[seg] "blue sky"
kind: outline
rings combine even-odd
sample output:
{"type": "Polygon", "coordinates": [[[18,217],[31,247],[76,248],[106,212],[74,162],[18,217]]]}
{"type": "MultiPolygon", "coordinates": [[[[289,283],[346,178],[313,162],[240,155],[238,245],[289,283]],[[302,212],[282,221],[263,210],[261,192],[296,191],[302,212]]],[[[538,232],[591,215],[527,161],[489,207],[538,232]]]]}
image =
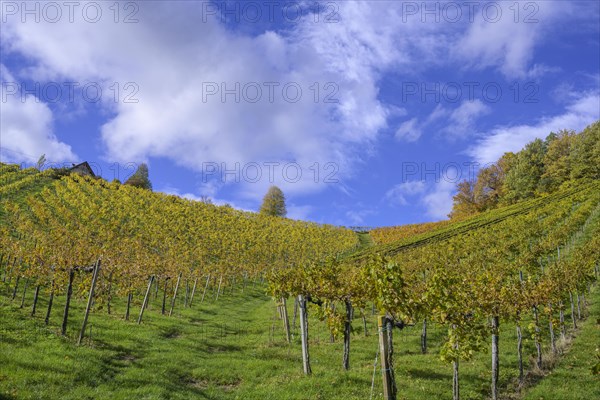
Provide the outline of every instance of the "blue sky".
{"type": "Polygon", "coordinates": [[[154,189],[195,199],[203,195],[245,210],[256,210],[269,185],[276,184],[286,192],[289,217],[342,225],[381,226],[440,220],[449,212],[456,182],[474,175],[479,167],[497,159],[505,151],[517,151],[527,142],[562,128],[580,130],[600,118],[600,5],[597,1],[481,2],[324,1],[270,2],[217,2],[195,1],[97,2],[55,3],[2,1],[0,77],[2,81],[0,155],[3,162],[33,163],[43,153],[54,165],[88,160],[105,179],[126,178],[140,162],[148,162],[154,189]]]}

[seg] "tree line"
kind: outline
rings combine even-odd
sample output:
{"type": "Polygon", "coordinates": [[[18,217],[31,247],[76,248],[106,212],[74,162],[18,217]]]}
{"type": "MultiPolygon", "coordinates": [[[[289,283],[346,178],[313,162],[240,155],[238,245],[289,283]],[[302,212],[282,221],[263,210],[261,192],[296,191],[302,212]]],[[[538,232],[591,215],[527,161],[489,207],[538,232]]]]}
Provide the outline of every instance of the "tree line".
{"type": "Polygon", "coordinates": [[[584,179],[600,179],[600,120],[578,133],[572,130],[561,130],[556,133],[552,132],[543,140],[538,138],[528,144],[518,153],[507,152],[495,163],[480,170],[475,180],[464,180],[456,186],[458,191],[453,200],[453,208],[448,217],[455,219],[460,219],[477,213],[518,202],[527,199],[555,192],[563,185],[572,185],[573,181],[584,179]]]}

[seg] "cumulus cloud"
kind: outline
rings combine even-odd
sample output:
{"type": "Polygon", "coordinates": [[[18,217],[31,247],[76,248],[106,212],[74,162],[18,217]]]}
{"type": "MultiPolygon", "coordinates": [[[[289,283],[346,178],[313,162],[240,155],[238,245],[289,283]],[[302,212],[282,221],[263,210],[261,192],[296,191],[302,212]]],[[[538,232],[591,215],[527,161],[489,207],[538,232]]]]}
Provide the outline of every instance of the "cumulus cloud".
{"type": "MultiPolygon", "coordinates": [[[[102,97],[102,104],[112,116],[100,129],[108,160],[123,162],[146,160],[150,157],[166,157],[185,167],[201,170],[205,162],[225,162],[228,169],[251,162],[272,161],[297,162],[305,169],[303,178],[294,183],[280,176],[276,182],[289,194],[321,189],[322,183],[305,170],[315,164],[335,163],[341,176],[350,176],[355,163],[387,124],[388,115],[395,113],[379,101],[377,82],[382,70],[405,62],[405,53],[396,40],[401,32],[392,25],[393,15],[385,15],[385,10],[360,2],[340,3],[341,23],[314,22],[312,18],[306,18],[283,32],[265,31],[254,36],[229,29],[216,17],[206,17],[196,2],[169,4],[162,2],[141,2],[136,18],[140,22],[130,24],[116,23],[110,18],[103,18],[97,23],[59,21],[55,23],[21,24],[18,18],[9,18],[3,29],[3,46],[10,53],[19,53],[35,63],[22,73],[31,79],[97,82],[107,94],[116,82],[122,92],[116,104],[109,95],[102,97]],[[125,101],[125,95],[132,94],[133,103],[125,101]],[[372,23],[382,18],[383,24],[372,23]]],[[[271,183],[265,180],[251,184],[241,180],[240,195],[259,199],[271,183]]]]}
{"type": "Polygon", "coordinates": [[[287,206],[287,218],[298,220],[305,220],[309,219],[310,214],[314,211],[314,207],[307,205],[299,205],[291,204],[287,206]]]}
{"type": "Polygon", "coordinates": [[[537,138],[544,138],[551,132],[556,132],[562,129],[571,129],[580,131],[590,124],[600,119],[600,96],[596,93],[581,93],[577,100],[568,105],[563,113],[554,116],[541,118],[537,123],[512,126],[500,126],[485,134],[475,145],[468,149],[467,153],[473,157],[481,165],[497,161],[505,152],[517,152],[528,143],[537,138]]]}
{"type": "Polygon", "coordinates": [[[402,140],[408,142],[415,142],[421,137],[422,133],[422,129],[418,122],[418,118],[413,118],[411,119],[400,124],[400,125],[396,131],[395,136],[396,140],[402,140]]]}
{"type": "Polygon", "coordinates": [[[418,204],[423,206],[428,217],[436,220],[445,219],[452,209],[452,200],[455,190],[455,182],[441,177],[433,182],[419,181],[408,181],[394,186],[386,192],[384,198],[390,205],[403,206],[418,204]]]}
{"type": "MultiPolygon", "coordinates": [[[[414,71],[416,65],[439,62],[439,53],[446,51],[448,39],[438,24],[423,24],[416,20],[398,25],[401,6],[392,2],[381,8],[366,1],[337,2],[339,21],[329,21],[321,15],[318,23],[309,16],[278,31],[266,31],[253,34],[229,28],[219,16],[207,16],[201,4],[194,2],[141,2],[135,17],[136,23],[114,23],[112,11],[103,5],[103,17],[98,23],[89,23],[76,16],[72,24],[66,17],[55,23],[21,24],[19,16],[7,16],[3,29],[2,47],[9,54],[20,54],[32,63],[20,73],[26,78],[41,81],[54,80],[98,83],[104,93],[112,93],[115,83],[120,90],[118,101],[114,102],[112,96],[103,96],[101,103],[108,111],[109,119],[100,129],[107,160],[123,162],[146,160],[150,157],[166,157],[187,168],[200,170],[205,162],[225,162],[231,169],[235,163],[270,161],[297,162],[305,168],[316,164],[336,163],[340,178],[351,176],[354,167],[378,138],[379,133],[399,110],[380,101],[378,81],[385,70],[414,71]],[[290,101],[299,87],[303,95],[290,101]]],[[[280,178],[276,182],[289,194],[321,190],[323,183],[307,173],[297,183],[280,178]]],[[[241,181],[238,193],[258,200],[272,182],[263,181],[253,184],[241,181]]]]}
{"type": "Polygon", "coordinates": [[[474,100],[465,100],[459,106],[454,109],[446,108],[439,103],[435,108],[422,122],[416,117],[401,123],[395,134],[395,138],[400,141],[409,142],[414,142],[418,141],[425,131],[436,122],[444,121],[444,127],[438,130],[444,134],[446,139],[450,140],[463,139],[467,138],[475,133],[475,124],[478,118],[491,112],[491,108],[478,99],[474,100]]]}
{"type": "Polygon", "coordinates": [[[36,162],[43,153],[49,162],[59,163],[78,160],[69,145],[60,141],[53,132],[53,114],[48,105],[42,102],[32,94],[22,94],[16,85],[16,81],[6,66],[0,64],[0,82],[1,86],[0,93],[1,104],[0,137],[1,156],[3,161],[14,162],[23,161],[36,162]]]}
{"type": "Polygon", "coordinates": [[[475,12],[475,19],[458,43],[453,53],[455,59],[465,60],[466,67],[485,68],[491,67],[498,69],[506,78],[525,78],[529,75],[536,76],[543,72],[548,72],[548,66],[544,70],[539,66],[529,67],[534,56],[534,51],[546,29],[552,26],[559,17],[563,17],[572,13],[572,6],[567,3],[550,2],[543,2],[515,3],[509,10],[508,3],[492,2],[488,5],[479,4],[479,12],[475,12]],[[515,14],[515,8],[519,10],[519,14],[515,14]]]}
{"type": "MultiPolygon", "coordinates": [[[[332,163],[338,170],[336,177],[342,181],[349,177],[388,126],[390,118],[406,115],[406,120],[396,130],[396,138],[408,141],[418,141],[428,123],[445,117],[454,118],[465,132],[486,109],[479,104],[464,104],[453,112],[437,108],[429,118],[422,121],[403,110],[385,103],[380,98],[381,77],[388,72],[413,76],[429,68],[451,64],[479,68],[496,67],[507,76],[541,75],[550,71],[550,67],[531,65],[532,55],[545,27],[558,14],[551,2],[540,3],[540,24],[509,24],[511,18],[503,18],[501,23],[489,23],[478,16],[474,23],[465,22],[454,24],[422,23],[418,17],[402,21],[402,2],[377,2],[357,1],[337,2],[339,20],[329,21],[322,15],[318,22],[308,16],[277,31],[248,31],[233,29],[218,16],[205,16],[202,2],[138,2],[137,23],[115,23],[109,3],[102,3],[104,17],[98,23],[89,23],[77,16],[73,24],[66,17],[57,23],[21,23],[19,15],[7,17],[2,30],[2,48],[6,55],[14,54],[30,63],[18,75],[37,81],[56,81],[97,82],[105,93],[113,93],[115,83],[121,92],[116,103],[111,96],[103,96],[101,102],[108,120],[100,128],[107,161],[138,162],[153,157],[165,157],[184,167],[201,171],[206,162],[226,163],[227,168],[263,161],[297,162],[304,172],[298,181],[277,174],[274,182],[264,179],[258,182],[241,179],[236,190],[239,197],[258,201],[272,183],[279,184],[287,195],[322,190],[325,164],[332,163]],[[316,162],[320,171],[318,180],[311,169],[316,162]],[[298,87],[303,95],[290,101],[298,87]]],[[[36,130],[46,136],[32,152],[48,147],[59,157],[70,157],[68,146],[53,139],[47,111],[36,130]]],[[[216,196],[224,185],[219,182],[209,187],[216,196]]],[[[43,104],[37,106],[36,115],[44,115],[43,104]]]]}
{"type": "Polygon", "coordinates": [[[427,215],[432,218],[439,220],[446,219],[448,215],[452,210],[453,198],[456,189],[455,187],[455,183],[447,180],[442,179],[434,185],[432,189],[427,194],[422,197],[422,202],[425,206],[427,215]]]}
{"type": "Polygon", "coordinates": [[[490,113],[490,108],[478,99],[471,101],[463,101],[460,106],[450,112],[449,117],[451,124],[443,131],[453,138],[463,138],[472,135],[477,118],[490,113]]]}
{"type": "Polygon", "coordinates": [[[220,198],[217,198],[205,195],[201,195],[199,196],[193,193],[182,192],[176,188],[170,186],[166,186],[159,190],[160,192],[171,195],[194,201],[211,201],[209,202],[215,205],[220,206],[228,205],[236,209],[247,212],[256,212],[257,210],[252,209],[244,204],[242,204],[232,201],[220,198]]]}
{"type": "Polygon", "coordinates": [[[390,204],[404,206],[409,204],[407,197],[413,196],[424,192],[426,188],[426,183],[423,181],[408,181],[396,185],[387,191],[384,197],[390,204]]]}
{"type": "MultiPolygon", "coordinates": [[[[380,210],[372,205],[372,203],[366,204],[361,201],[356,201],[349,206],[339,205],[338,211],[340,212],[340,217],[335,220],[335,224],[343,226],[355,225],[354,226],[364,225],[367,218],[378,214],[380,210]]],[[[338,206],[338,203],[333,205],[338,206]]]]}

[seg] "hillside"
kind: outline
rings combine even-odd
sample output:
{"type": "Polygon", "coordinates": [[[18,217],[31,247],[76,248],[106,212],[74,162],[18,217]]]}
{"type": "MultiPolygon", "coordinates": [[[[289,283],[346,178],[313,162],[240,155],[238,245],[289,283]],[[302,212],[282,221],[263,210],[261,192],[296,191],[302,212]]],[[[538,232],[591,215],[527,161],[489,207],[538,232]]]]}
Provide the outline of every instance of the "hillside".
{"type": "MultiPolygon", "coordinates": [[[[511,398],[526,397],[531,384],[540,396],[550,392],[541,379],[552,367],[561,368],[561,352],[582,353],[580,342],[593,340],[593,326],[598,310],[597,280],[600,243],[600,183],[583,181],[542,197],[491,210],[460,221],[396,229],[387,241],[339,228],[243,212],[75,175],[59,177],[52,171],[21,170],[2,165],[2,209],[0,269],[2,283],[1,363],[7,366],[0,379],[0,394],[6,399],[71,398],[234,398],[255,399],[382,398],[381,379],[394,379],[400,398],[452,398],[452,379],[460,377],[461,398],[480,399],[490,395],[490,387],[511,398]],[[390,369],[373,362],[382,336],[395,341],[394,353],[385,353],[390,369]],[[498,375],[488,372],[491,357],[498,375]],[[378,330],[375,317],[379,315],[384,326],[378,330]],[[303,378],[302,364],[311,375],[303,378]]],[[[583,374],[577,391],[584,397],[597,389],[596,378],[583,374]]],[[[594,363],[594,354],[585,355],[588,371],[594,363]]]]}
{"type": "Polygon", "coordinates": [[[394,242],[442,228],[450,223],[449,219],[444,221],[405,225],[376,228],[369,231],[369,233],[375,243],[380,244],[385,244],[394,242]]]}

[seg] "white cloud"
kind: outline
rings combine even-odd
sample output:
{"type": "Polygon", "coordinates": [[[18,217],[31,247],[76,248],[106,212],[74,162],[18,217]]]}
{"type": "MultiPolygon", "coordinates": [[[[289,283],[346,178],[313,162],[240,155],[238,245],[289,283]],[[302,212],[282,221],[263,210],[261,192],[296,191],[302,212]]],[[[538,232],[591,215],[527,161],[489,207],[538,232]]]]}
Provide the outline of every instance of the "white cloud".
{"type": "Polygon", "coordinates": [[[409,204],[407,197],[413,196],[424,192],[426,188],[426,183],[423,181],[408,181],[396,185],[387,191],[384,197],[390,204],[404,206],[409,204]]]}
{"type": "Polygon", "coordinates": [[[419,125],[418,118],[413,118],[409,120],[402,123],[398,128],[395,134],[395,138],[398,140],[402,140],[408,142],[415,142],[421,137],[422,133],[422,129],[419,125]]]}
{"type": "Polygon", "coordinates": [[[229,205],[234,208],[242,211],[249,212],[254,212],[258,211],[231,201],[223,199],[215,198],[210,196],[204,195],[197,195],[193,193],[181,193],[178,189],[173,187],[168,186],[157,191],[167,194],[174,195],[188,200],[197,201],[203,201],[203,196],[207,196],[209,201],[213,204],[219,206],[229,205]]]}
{"type": "Polygon", "coordinates": [[[491,67],[497,68],[507,78],[522,78],[542,72],[539,68],[530,70],[529,66],[534,56],[534,50],[548,28],[554,25],[559,17],[563,19],[571,13],[572,6],[564,2],[548,2],[515,3],[509,10],[509,3],[494,3],[486,12],[479,3],[475,19],[457,45],[454,51],[454,58],[465,62],[466,67],[484,68],[491,67]],[[514,7],[520,11],[518,17],[514,13],[514,7]],[[495,14],[498,7],[501,14],[495,14]]]}
{"type": "Polygon", "coordinates": [[[476,99],[472,101],[465,101],[458,107],[450,112],[449,118],[451,125],[444,129],[444,132],[448,133],[451,138],[463,138],[473,134],[475,120],[483,115],[489,114],[491,110],[488,106],[484,104],[481,100],[476,99]]]}
{"type": "MultiPolygon", "coordinates": [[[[331,162],[339,166],[339,178],[351,176],[354,165],[377,138],[379,131],[387,126],[387,118],[402,111],[388,108],[379,101],[377,84],[381,71],[406,62],[408,39],[397,40],[408,26],[397,28],[393,12],[361,2],[339,3],[343,23],[316,23],[308,16],[283,33],[267,31],[254,37],[229,29],[214,17],[202,23],[201,7],[194,3],[143,2],[135,16],[140,22],[132,24],[114,23],[110,17],[94,24],[79,20],[70,24],[66,18],[57,23],[22,24],[17,17],[8,16],[8,21],[3,27],[3,46],[10,53],[19,53],[36,63],[20,73],[31,79],[88,82],[98,82],[106,93],[112,93],[110,88],[116,81],[121,90],[121,97],[132,92],[123,88],[127,82],[132,82],[140,89],[134,96],[138,103],[112,102],[111,96],[103,96],[102,104],[113,116],[101,128],[107,159],[121,162],[140,161],[153,157],[166,157],[185,167],[200,170],[203,162],[226,162],[230,169],[236,162],[293,161],[307,168],[317,162],[321,165],[331,162]],[[224,103],[219,95],[205,97],[202,92],[212,82],[232,88],[239,82],[241,94],[245,84],[251,83],[248,97],[253,97],[257,82],[263,95],[256,104],[227,94],[224,103]],[[284,101],[282,90],[286,83],[298,83],[303,93],[299,102],[284,101]],[[264,82],[277,82],[274,102],[269,102],[269,89],[264,82]],[[328,94],[340,103],[325,103],[328,94]],[[315,81],[320,90],[315,94],[315,81]]],[[[324,186],[306,171],[301,181],[290,183],[280,177],[275,181],[288,194],[318,191],[324,186]]],[[[271,182],[248,183],[242,181],[238,192],[242,196],[259,200],[271,182]]]]}
{"type": "Polygon", "coordinates": [[[57,163],[77,160],[77,156],[73,153],[70,146],[60,141],[53,133],[53,114],[49,107],[31,94],[24,94],[23,98],[20,91],[16,86],[16,81],[10,72],[4,65],[0,64],[1,102],[0,129],[0,145],[2,149],[1,156],[3,161],[16,162],[22,161],[35,162],[44,153],[48,162],[57,163]]]}
{"type": "MultiPolygon", "coordinates": [[[[339,166],[339,179],[351,177],[355,165],[370,149],[390,117],[401,115],[405,110],[387,106],[379,100],[379,78],[387,70],[414,72],[441,61],[449,40],[439,24],[423,24],[416,20],[398,25],[402,5],[390,3],[383,7],[368,2],[352,1],[338,3],[341,21],[329,24],[322,15],[318,24],[309,16],[279,32],[268,31],[254,36],[225,27],[218,17],[203,21],[202,7],[194,2],[140,2],[135,18],[140,22],[131,24],[115,23],[108,16],[97,23],[88,23],[78,18],[71,24],[66,17],[57,23],[22,24],[18,16],[8,16],[3,28],[2,47],[9,54],[17,53],[34,64],[20,72],[20,76],[41,81],[54,80],[99,83],[106,94],[115,82],[121,90],[121,101],[114,103],[111,96],[102,96],[102,103],[111,117],[101,128],[107,159],[111,161],[138,162],[153,157],[166,157],[185,167],[200,170],[204,161],[225,162],[229,164],[268,161],[295,161],[305,167],[332,162],[339,166]],[[234,100],[234,95],[228,95],[223,103],[219,95],[204,97],[202,91],[212,82],[232,88],[239,81],[241,91],[246,83],[257,83],[262,90],[261,100],[255,103],[234,100]],[[291,82],[299,84],[304,93],[297,103],[282,101],[282,87],[291,82]],[[123,103],[123,96],[132,92],[123,87],[129,81],[138,86],[137,103],[123,103]],[[268,101],[269,89],[264,82],[278,82],[274,102],[268,101]],[[323,102],[329,94],[339,103],[323,102]],[[315,81],[319,88],[316,103],[314,85],[315,81]]],[[[275,183],[290,195],[320,190],[325,186],[307,173],[299,182],[290,183],[280,177],[275,183]]],[[[238,188],[240,196],[258,200],[271,182],[252,184],[243,181],[238,188]]],[[[105,15],[112,17],[114,13],[103,5],[105,15]]]]}
{"type": "Polygon", "coordinates": [[[299,205],[291,204],[287,206],[287,218],[299,220],[308,220],[310,215],[313,211],[315,207],[308,205],[299,205]]]}
{"type": "Polygon", "coordinates": [[[425,122],[427,125],[443,118],[447,116],[449,112],[448,110],[444,108],[441,104],[437,104],[436,108],[434,110],[427,118],[425,122]]]}
{"type": "Polygon", "coordinates": [[[527,77],[531,79],[538,79],[548,74],[560,72],[561,70],[560,68],[556,67],[549,66],[544,64],[534,64],[532,68],[527,72],[527,77]]]}
{"type": "Polygon", "coordinates": [[[365,218],[371,215],[374,215],[375,213],[376,212],[370,209],[357,209],[355,210],[350,210],[345,213],[346,218],[350,221],[350,225],[359,225],[364,224],[365,220],[365,218]]]}
{"type": "MultiPolygon", "coordinates": [[[[200,195],[197,195],[193,193],[182,193],[176,188],[168,186],[158,191],[168,194],[195,201],[203,201],[203,196],[207,196],[211,203],[220,206],[229,205],[238,210],[249,212],[256,212],[259,210],[249,207],[245,204],[244,204],[220,198],[216,198],[211,195],[204,194],[200,195]]],[[[299,220],[309,220],[310,214],[314,211],[314,207],[310,205],[303,205],[289,204],[286,206],[287,210],[287,218],[299,220]]]]}
{"type": "Polygon", "coordinates": [[[442,179],[436,183],[431,191],[422,197],[422,202],[425,206],[427,215],[433,218],[441,220],[442,219],[446,219],[448,214],[452,211],[453,198],[452,200],[457,185],[453,182],[442,179]]]}
{"type": "Polygon", "coordinates": [[[471,101],[465,100],[456,108],[452,110],[439,104],[435,108],[421,123],[416,117],[402,123],[398,128],[395,135],[396,140],[408,142],[416,142],[431,125],[445,119],[444,126],[439,131],[445,134],[447,139],[451,140],[458,139],[463,139],[474,134],[475,129],[474,126],[477,119],[482,116],[490,113],[491,109],[480,100],[476,99],[471,101]]]}
{"type": "Polygon", "coordinates": [[[564,113],[555,116],[540,118],[537,123],[529,125],[506,126],[498,127],[487,134],[466,152],[481,164],[496,162],[505,152],[514,152],[518,151],[531,141],[537,138],[544,138],[551,132],[556,132],[561,129],[572,129],[576,131],[580,131],[590,124],[600,119],[600,98],[598,94],[582,93],[578,99],[567,106],[564,113]]]}
{"type": "Polygon", "coordinates": [[[408,181],[394,186],[386,192],[384,198],[389,204],[403,206],[419,204],[425,208],[425,212],[428,217],[435,219],[445,219],[452,208],[452,198],[454,194],[456,183],[447,180],[441,179],[435,182],[417,181],[408,181]],[[415,200],[409,201],[411,197],[415,200]]]}
{"type": "MultiPolygon", "coordinates": [[[[388,71],[411,77],[433,66],[447,66],[450,58],[456,65],[479,68],[491,66],[499,69],[508,76],[534,75],[548,72],[545,66],[530,66],[535,46],[544,37],[540,34],[556,15],[554,6],[543,4],[539,16],[543,24],[515,24],[507,17],[497,24],[487,23],[479,17],[476,22],[451,24],[422,23],[418,17],[402,23],[402,2],[338,2],[340,22],[328,24],[324,17],[317,23],[309,16],[279,32],[266,31],[254,36],[224,25],[215,17],[203,22],[202,7],[196,2],[139,2],[138,24],[113,23],[113,11],[103,4],[105,17],[98,23],[74,22],[22,24],[19,15],[9,17],[2,30],[2,51],[8,55],[15,54],[33,64],[20,72],[20,76],[41,81],[97,81],[106,93],[112,94],[110,87],[115,83],[121,88],[121,101],[114,103],[111,96],[102,96],[102,105],[110,119],[100,129],[108,160],[124,162],[138,162],[153,157],[166,157],[185,167],[200,171],[204,162],[226,162],[229,168],[238,163],[271,161],[298,162],[303,168],[303,177],[295,183],[278,176],[275,182],[289,195],[320,190],[325,186],[322,179],[316,181],[308,168],[316,162],[322,167],[330,161],[339,167],[339,180],[352,176],[355,167],[378,139],[379,132],[388,126],[389,118],[407,115],[406,110],[388,106],[379,99],[380,79],[388,71]],[[238,104],[230,94],[223,103],[219,95],[203,97],[203,89],[210,82],[231,86],[256,82],[262,89],[262,99],[256,103],[241,100],[238,104]],[[295,103],[282,100],[281,86],[290,82],[298,83],[304,92],[301,100],[295,103]],[[123,98],[127,81],[137,84],[136,103],[125,103],[123,98]],[[270,103],[264,82],[278,82],[275,101],[270,103]],[[324,103],[325,96],[334,93],[340,103],[324,103]],[[313,98],[315,81],[320,89],[316,103],[313,98]]],[[[409,116],[395,132],[398,139],[416,142],[428,125],[451,112],[439,107],[421,123],[418,118],[409,116]]],[[[238,197],[258,202],[272,182],[249,183],[242,181],[237,190],[238,197]]],[[[454,116],[466,129],[483,110],[475,105],[462,105],[468,108],[454,116]]],[[[207,188],[216,196],[223,185],[215,184],[207,188]]],[[[46,117],[45,134],[49,132],[46,117]]]]}

